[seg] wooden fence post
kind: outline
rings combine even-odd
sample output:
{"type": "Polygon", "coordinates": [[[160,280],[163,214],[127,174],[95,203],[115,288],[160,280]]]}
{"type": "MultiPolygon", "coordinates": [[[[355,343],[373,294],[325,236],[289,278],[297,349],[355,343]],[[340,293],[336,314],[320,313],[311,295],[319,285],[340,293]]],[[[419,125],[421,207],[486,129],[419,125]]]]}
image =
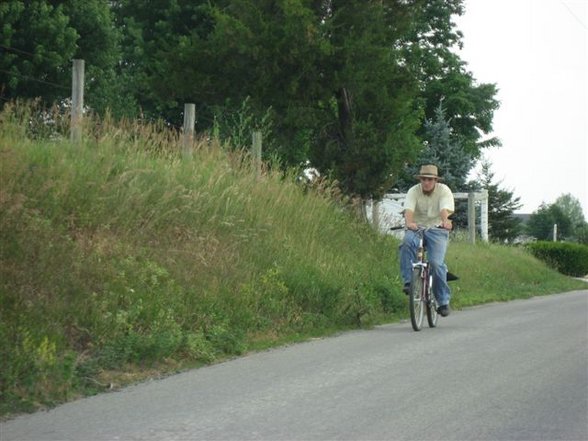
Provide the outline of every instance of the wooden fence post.
{"type": "Polygon", "coordinates": [[[191,157],[192,155],[194,137],[195,115],[195,104],[191,103],[186,103],[184,106],[184,112],[183,135],[183,157],[191,157]]]}
{"type": "Polygon", "coordinates": [[[70,129],[70,138],[73,143],[80,144],[82,137],[83,108],[84,104],[84,73],[85,67],[84,60],[80,59],[74,59],[72,69],[72,103],[70,129]]]}
{"type": "Polygon", "coordinates": [[[484,189],[481,193],[481,210],[480,215],[481,237],[482,241],[487,242],[489,241],[489,235],[488,230],[489,232],[488,211],[488,191],[484,189]]]}
{"type": "Polygon", "coordinates": [[[380,231],[380,211],[379,213],[380,206],[380,202],[376,200],[372,199],[372,221],[373,225],[376,230],[376,231],[380,231]]]}
{"type": "Polygon", "coordinates": [[[471,192],[468,195],[468,225],[470,242],[475,245],[476,235],[476,221],[475,210],[475,193],[471,192]]]}
{"type": "Polygon", "coordinates": [[[254,165],[256,176],[258,179],[261,175],[261,167],[262,145],[262,131],[254,131],[252,135],[252,150],[254,165]]]}

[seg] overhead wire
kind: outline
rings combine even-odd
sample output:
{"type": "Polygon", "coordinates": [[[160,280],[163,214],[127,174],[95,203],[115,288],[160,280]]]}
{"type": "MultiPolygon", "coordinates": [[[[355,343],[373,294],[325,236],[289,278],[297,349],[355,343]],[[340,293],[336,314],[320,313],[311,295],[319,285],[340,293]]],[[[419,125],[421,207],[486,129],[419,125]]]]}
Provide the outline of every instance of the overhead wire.
{"type": "MultiPolygon", "coordinates": [[[[22,74],[18,72],[8,71],[0,68],[0,72],[15,76],[20,78],[24,80],[31,81],[47,85],[66,90],[69,90],[69,88],[65,86],[48,81],[39,79],[31,76],[22,74]]],[[[0,43],[0,48],[17,53],[33,57],[36,55],[32,53],[21,49],[20,49],[9,46],[0,43]]]]}
{"type": "Polygon", "coordinates": [[[12,47],[2,44],[0,44],[0,48],[6,49],[7,50],[16,52],[20,53],[34,57],[35,55],[35,54],[16,48],[12,47]]]}
{"type": "MultiPolygon", "coordinates": [[[[35,82],[47,85],[58,88],[64,90],[70,90],[70,87],[61,85],[56,83],[44,80],[39,79],[31,76],[22,74],[18,72],[13,72],[0,68],[0,72],[6,74],[15,76],[27,81],[35,82]]],[[[33,57],[36,55],[32,53],[21,49],[20,49],[9,46],[0,43],[0,48],[21,54],[33,57]]],[[[134,92],[139,96],[144,98],[148,97],[148,95],[139,91],[134,92]]],[[[9,101],[9,99],[5,98],[0,94],[0,99],[4,101],[9,101]]],[[[180,125],[174,124],[170,124],[176,127],[180,128],[180,125]]]]}
{"type": "Polygon", "coordinates": [[[571,9],[567,3],[562,0],[560,0],[560,3],[564,5],[564,6],[568,11],[576,20],[580,25],[582,27],[586,30],[588,30],[588,28],[586,24],[577,16],[575,12],[571,9]]]}
{"type": "Polygon", "coordinates": [[[17,73],[2,69],[0,69],[0,72],[5,73],[9,75],[13,75],[25,80],[30,81],[36,82],[52,86],[58,88],[66,90],[68,90],[71,88],[55,83],[35,78],[30,76],[17,73]]]}

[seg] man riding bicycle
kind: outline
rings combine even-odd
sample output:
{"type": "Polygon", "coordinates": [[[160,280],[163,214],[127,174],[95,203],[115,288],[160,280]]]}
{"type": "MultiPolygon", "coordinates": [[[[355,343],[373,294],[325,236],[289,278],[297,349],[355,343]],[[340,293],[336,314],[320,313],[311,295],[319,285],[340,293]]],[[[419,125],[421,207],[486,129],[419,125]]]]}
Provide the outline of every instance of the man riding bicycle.
{"type": "Polygon", "coordinates": [[[406,294],[410,294],[410,285],[412,270],[412,262],[417,261],[417,250],[419,243],[419,237],[416,232],[419,227],[441,227],[439,228],[429,229],[424,232],[424,240],[433,277],[433,290],[439,306],[437,312],[444,317],[448,316],[450,312],[449,307],[451,292],[447,282],[447,267],[444,261],[448,243],[449,232],[452,228],[452,223],[449,217],[454,211],[454,195],[448,186],[439,182],[442,178],[438,176],[437,165],[422,165],[419,175],[414,176],[421,182],[408,190],[404,206],[404,213],[405,225],[407,230],[400,248],[400,265],[401,275],[404,285],[403,290],[406,294]]]}

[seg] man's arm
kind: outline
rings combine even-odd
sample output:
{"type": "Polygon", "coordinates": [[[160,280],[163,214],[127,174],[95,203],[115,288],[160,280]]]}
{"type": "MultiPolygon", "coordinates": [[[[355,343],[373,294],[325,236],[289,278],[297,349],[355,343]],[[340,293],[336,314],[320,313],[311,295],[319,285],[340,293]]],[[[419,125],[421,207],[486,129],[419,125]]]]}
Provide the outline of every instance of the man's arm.
{"type": "Polygon", "coordinates": [[[418,225],[414,222],[414,213],[412,210],[406,209],[404,211],[405,224],[406,228],[412,230],[416,230],[418,229],[418,225]]]}
{"type": "Polygon", "coordinates": [[[448,230],[452,230],[452,222],[449,218],[449,217],[452,213],[452,212],[446,209],[442,209],[440,212],[441,220],[441,227],[448,230]]]}
{"type": "Polygon", "coordinates": [[[442,196],[440,203],[440,207],[441,227],[448,230],[452,230],[452,221],[448,218],[454,213],[455,207],[454,196],[450,189],[445,184],[440,186],[443,191],[442,196]]]}

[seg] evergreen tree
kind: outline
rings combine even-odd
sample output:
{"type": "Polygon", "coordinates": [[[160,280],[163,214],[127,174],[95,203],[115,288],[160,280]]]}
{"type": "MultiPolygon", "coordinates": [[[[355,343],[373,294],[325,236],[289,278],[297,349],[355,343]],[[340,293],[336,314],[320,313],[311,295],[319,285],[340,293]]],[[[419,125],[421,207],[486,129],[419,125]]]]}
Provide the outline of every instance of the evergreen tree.
{"type": "Polygon", "coordinates": [[[511,243],[519,234],[521,229],[521,221],[513,216],[514,211],[521,207],[520,198],[514,196],[513,192],[500,188],[500,183],[494,183],[494,174],[491,170],[491,165],[489,161],[483,160],[481,166],[481,171],[478,175],[477,181],[471,183],[472,187],[478,190],[483,189],[488,192],[488,231],[490,240],[494,241],[511,243]]]}
{"type": "Polygon", "coordinates": [[[426,119],[424,123],[424,146],[414,164],[408,165],[405,169],[403,178],[398,182],[398,188],[402,191],[407,191],[414,183],[414,177],[418,172],[422,164],[436,164],[445,184],[449,186],[454,192],[467,190],[466,179],[474,164],[473,155],[465,151],[452,129],[445,115],[445,111],[442,100],[438,105],[433,119],[426,119]]]}

